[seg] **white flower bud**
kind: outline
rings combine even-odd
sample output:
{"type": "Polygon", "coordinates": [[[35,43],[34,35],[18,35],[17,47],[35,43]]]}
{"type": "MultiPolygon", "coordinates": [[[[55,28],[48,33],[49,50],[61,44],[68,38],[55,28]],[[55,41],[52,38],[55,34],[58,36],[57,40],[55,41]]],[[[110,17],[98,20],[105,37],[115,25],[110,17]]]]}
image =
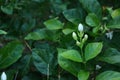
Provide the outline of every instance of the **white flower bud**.
{"type": "Polygon", "coordinates": [[[86,40],[88,39],[88,35],[86,33],[84,36],[85,41],[86,40]]]}
{"type": "Polygon", "coordinates": [[[73,39],[76,40],[77,40],[77,36],[75,32],[73,32],[72,35],[73,39]]]}
{"type": "Polygon", "coordinates": [[[3,72],[1,76],[1,80],[7,80],[7,77],[5,72],[3,72]]]}
{"type": "Polygon", "coordinates": [[[80,46],[80,42],[78,41],[76,41],[76,45],[79,46],[80,46]]]}
{"type": "Polygon", "coordinates": [[[80,23],[78,26],[78,31],[83,32],[83,25],[80,23]]]}

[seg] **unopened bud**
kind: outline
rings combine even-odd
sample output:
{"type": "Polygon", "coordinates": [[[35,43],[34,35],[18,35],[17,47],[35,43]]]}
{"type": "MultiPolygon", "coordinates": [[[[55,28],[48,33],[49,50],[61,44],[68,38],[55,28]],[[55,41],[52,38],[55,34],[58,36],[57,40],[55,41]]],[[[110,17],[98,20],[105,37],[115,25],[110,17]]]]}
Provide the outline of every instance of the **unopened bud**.
{"type": "Polygon", "coordinates": [[[85,41],[86,40],[88,39],[88,35],[86,33],[84,36],[85,41]]]}
{"type": "Polygon", "coordinates": [[[79,46],[80,46],[80,42],[78,41],[76,41],[76,45],[79,46]]]}
{"type": "Polygon", "coordinates": [[[73,32],[72,35],[73,39],[76,40],[77,40],[77,36],[75,32],[73,32]]]}
{"type": "Polygon", "coordinates": [[[80,23],[78,26],[78,31],[83,32],[83,25],[80,23]]]}
{"type": "Polygon", "coordinates": [[[1,80],[7,80],[7,77],[5,72],[3,72],[1,76],[1,80]]]}

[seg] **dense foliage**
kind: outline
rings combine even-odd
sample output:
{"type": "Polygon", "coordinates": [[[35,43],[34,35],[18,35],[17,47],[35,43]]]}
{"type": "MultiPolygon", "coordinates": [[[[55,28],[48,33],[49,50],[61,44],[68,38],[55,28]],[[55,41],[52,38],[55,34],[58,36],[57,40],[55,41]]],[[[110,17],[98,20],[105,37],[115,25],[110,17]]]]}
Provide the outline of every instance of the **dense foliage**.
{"type": "Polygon", "coordinates": [[[5,72],[7,76],[7,80],[120,80],[120,22],[120,5],[119,0],[0,0],[0,73],[5,72]]]}

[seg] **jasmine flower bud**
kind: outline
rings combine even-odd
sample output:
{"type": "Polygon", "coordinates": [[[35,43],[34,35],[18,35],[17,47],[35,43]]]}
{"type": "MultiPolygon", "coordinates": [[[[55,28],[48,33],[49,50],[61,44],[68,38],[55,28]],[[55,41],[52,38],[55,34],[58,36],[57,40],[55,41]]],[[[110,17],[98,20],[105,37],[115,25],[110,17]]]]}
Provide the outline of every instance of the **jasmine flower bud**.
{"type": "Polygon", "coordinates": [[[85,41],[86,40],[88,39],[88,35],[86,33],[84,36],[85,41]]]}
{"type": "Polygon", "coordinates": [[[7,77],[5,72],[3,72],[1,76],[1,80],[7,80],[7,77]]]}
{"type": "Polygon", "coordinates": [[[78,31],[83,32],[83,25],[80,23],[78,26],[78,31]]]}
{"type": "Polygon", "coordinates": [[[75,32],[73,32],[72,35],[73,39],[76,40],[77,40],[77,36],[75,32]]]}
{"type": "Polygon", "coordinates": [[[79,46],[80,46],[80,42],[78,41],[76,41],[76,45],[79,46]]]}

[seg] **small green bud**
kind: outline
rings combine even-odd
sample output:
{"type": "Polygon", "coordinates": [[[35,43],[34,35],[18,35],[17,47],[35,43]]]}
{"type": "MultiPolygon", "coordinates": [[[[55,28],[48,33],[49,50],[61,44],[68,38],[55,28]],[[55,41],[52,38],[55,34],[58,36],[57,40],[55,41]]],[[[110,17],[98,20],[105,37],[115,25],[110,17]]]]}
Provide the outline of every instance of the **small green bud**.
{"type": "Polygon", "coordinates": [[[77,40],[77,36],[75,32],[73,32],[72,35],[73,39],[76,40],[77,40]]]}
{"type": "Polygon", "coordinates": [[[76,41],[76,45],[79,46],[80,46],[80,42],[78,41],[76,41]]]}

